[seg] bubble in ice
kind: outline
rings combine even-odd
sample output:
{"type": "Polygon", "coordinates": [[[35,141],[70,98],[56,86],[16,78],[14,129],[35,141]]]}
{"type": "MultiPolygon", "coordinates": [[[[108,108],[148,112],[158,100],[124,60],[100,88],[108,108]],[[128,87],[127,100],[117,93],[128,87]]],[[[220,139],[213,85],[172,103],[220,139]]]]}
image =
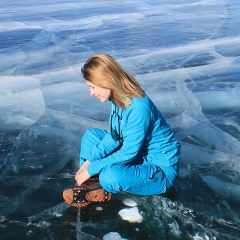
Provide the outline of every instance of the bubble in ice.
{"type": "Polygon", "coordinates": [[[96,207],[97,212],[98,211],[102,211],[103,209],[103,207],[98,207],[100,206],[96,207]]]}
{"type": "Polygon", "coordinates": [[[62,217],[64,215],[61,213],[56,213],[56,217],[62,217]]]}

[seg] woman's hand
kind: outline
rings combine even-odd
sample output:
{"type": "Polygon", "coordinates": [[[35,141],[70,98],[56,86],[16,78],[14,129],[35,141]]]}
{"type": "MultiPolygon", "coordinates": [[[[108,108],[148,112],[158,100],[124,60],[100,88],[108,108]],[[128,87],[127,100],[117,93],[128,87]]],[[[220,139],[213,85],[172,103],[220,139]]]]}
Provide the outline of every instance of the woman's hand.
{"type": "Polygon", "coordinates": [[[87,168],[90,164],[90,163],[87,159],[82,166],[78,171],[76,174],[76,175],[81,173],[83,171],[87,169],[87,168]]]}
{"type": "Polygon", "coordinates": [[[79,186],[86,181],[92,177],[88,174],[88,173],[87,169],[82,170],[81,172],[76,174],[75,179],[78,185],[79,186]]]}
{"type": "Polygon", "coordinates": [[[87,160],[86,160],[81,168],[80,168],[76,174],[75,179],[76,180],[78,185],[80,185],[92,177],[88,174],[87,169],[87,168],[90,164],[91,163],[87,160]]]}

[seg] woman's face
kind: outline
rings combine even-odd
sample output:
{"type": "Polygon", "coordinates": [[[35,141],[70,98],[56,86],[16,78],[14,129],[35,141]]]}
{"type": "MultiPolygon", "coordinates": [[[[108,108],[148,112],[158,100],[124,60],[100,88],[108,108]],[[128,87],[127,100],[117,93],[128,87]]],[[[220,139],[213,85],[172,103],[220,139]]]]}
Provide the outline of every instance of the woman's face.
{"type": "Polygon", "coordinates": [[[106,102],[110,97],[111,93],[111,89],[99,87],[95,85],[88,81],[86,81],[86,82],[90,89],[90,94],[91,96],[95,96],[100,102],[106,102]]]}

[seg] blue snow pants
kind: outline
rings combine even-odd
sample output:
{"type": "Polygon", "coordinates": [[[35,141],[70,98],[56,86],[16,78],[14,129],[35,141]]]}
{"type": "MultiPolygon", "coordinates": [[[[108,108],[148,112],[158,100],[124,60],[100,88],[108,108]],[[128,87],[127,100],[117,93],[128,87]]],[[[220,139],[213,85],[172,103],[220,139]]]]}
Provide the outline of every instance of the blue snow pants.
{"type": "MultiPolygon", "coordinates": [[[[160,194],[164,193],[168,190],[173,187],[174,182],[178,174],[179,169],[178,164],[171,167],[160,167],[149,163],[144,160],[142,156],[137,156],[133,163],[106,165],[99,174],[99,181],[102,187],[109,192],[113,193],[117,193],[122,191],[134,194],[143,195],[149,195],[160,194]]],[[[85,132],[81,142],[80,161],[80,167],[84,163],[84,159],[88,160],[88,155],[91,150],[97,145],[102,144],[101,148],[104,153],[99,153],[98,152],[99,156],[105,156],[110,149],[108,144],[103,142],[102,140],[106,136],[107,132],[101,129],[95,128],[91,128],[85,132]],[[106,147],[103,145],[106,144],[106,147]]]]}

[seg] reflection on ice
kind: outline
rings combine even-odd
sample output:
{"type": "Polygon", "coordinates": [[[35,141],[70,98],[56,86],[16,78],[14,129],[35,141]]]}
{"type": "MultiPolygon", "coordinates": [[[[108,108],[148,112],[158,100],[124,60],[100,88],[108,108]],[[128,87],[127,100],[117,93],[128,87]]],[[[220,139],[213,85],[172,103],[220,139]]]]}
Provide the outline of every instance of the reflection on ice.
{"type": "Polygon", "coordinates": [[[111,232],[124,239],[239,239],[240,167],[240,100],[239,16],[239,3],[235,1],[214,0],[210,1],[156,1],[152,0],[128,1],[107,1],[99,0],[92,3],[88,1],[48,1],[24,3],[15,0],[8,3],[1,2],[0,14],[3,19],[0,26],[0,113],[0,170],[1,174],[0,183],[0,229],[6,239],[16,237],[11,229],[17,229],[19,237],[33,239],[40,237],[47,239],[101,239],[111,232]],[[92,205],[82,210],[80,217],[76,209],[71,209],[63,202],[62,191],[65,187],[75,184],[73,177],[78,166],[79,144],[83,133],[90,127],[99,127],[107,129],[110,103],[102,104],[95,99],[90,98],[87,86],[81,76],[80,69],[88,57],[97,52],[108,53],[118,60],[129,72],[133,73],[162,112],[182,143],[182,151],[180,177],[175,186],[176,195],[145,197],[118,194],[108,205],[92,205]],[[136,205],[143,218],[142,222],[132,224],[121,219],[118,212],[126,208],[123,199],[131,199],[130,204],[136,205]]]}

